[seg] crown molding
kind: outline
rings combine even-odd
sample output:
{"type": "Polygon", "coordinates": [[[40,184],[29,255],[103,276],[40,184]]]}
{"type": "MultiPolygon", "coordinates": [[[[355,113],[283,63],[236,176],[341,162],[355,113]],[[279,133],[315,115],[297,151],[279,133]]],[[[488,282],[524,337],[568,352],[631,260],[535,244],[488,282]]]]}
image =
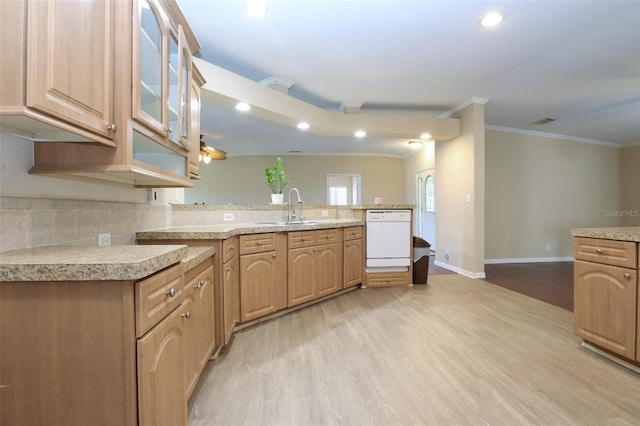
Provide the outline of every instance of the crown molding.
{"type": "Polygon", "coordinates": [[[612,142],[571,136],[551,133],[506,127],[491,125],[485,125],[485,130],[489,130],[534,136],[543,137],[553,139],[584,143],[585,143],[610,147],[622,148],[626,147],[624,145],[612,142]]]}
{"type": "Polygon", "coordinates": [[[478,104],[483,105],[489,102],[490,98],[478,97],[471,97],[447,111],[439,115],[438,118],[449,118],[458,112],[469,106],[473,104],[478,104]]]}

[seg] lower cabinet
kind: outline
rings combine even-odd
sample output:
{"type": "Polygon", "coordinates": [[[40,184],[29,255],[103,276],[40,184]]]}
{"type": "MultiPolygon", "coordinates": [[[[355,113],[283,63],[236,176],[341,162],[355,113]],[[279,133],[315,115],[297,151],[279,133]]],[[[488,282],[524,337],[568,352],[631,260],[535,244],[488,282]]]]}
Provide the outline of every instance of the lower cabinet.
{"type": "Polygon", "coordinates": [[[636,359],[636,343],[637,333],[636,326],[638,282],[637,271],[624,268],[577,260],[574,264],[574,275],[575,279],[574,294],[574,317],[575,333],[586,340],[631,360],[636,359]]]}
{"type": "Polygon", "coordinates": [[[187,425],[186,405],[187,401],[184,384],[184,374],[183,370],[185,347],[189,346],[185,338],[183,320],[189,311],[190,301],[174,311],[158,324],[137,342],[138,386],[139,425],[187,425]]]}
{"type": "Polygon", "coordinates": [[[201,372],[204,368],[215,346],[215,320],[213,275],[214,270],[210,259],[189,272],[187,270],[184,291],[186,296],[182,306],[186,310],[182,316],[182,324],[185,337],[184,363],[185,387],[187,398],[191,395],[201,372]]]}
{"type": "Polygon", "coordinates": [[[231,337],[235,325],[240,322],[240,313],[239,258],[237,249],[238,241],[238,237],[234,237],[223,242],[224,263],[222,265],[223,306],[223,343],[227,344],[231,337]]]}
{"type": "Polygon", "coordinates": [[[639,291],[640,259],[637,243],[633,242],[576,237],[574,241],[575,256],[574,269],[574,332],[587,342],[632,361],[640,361],[640,321],[638,317],[640,298],[639,291]]]}
{"type": "Polygon", "coordinates": [[[344,228],[343,267],[343,285],[345,289],[363,283],[364,269],[364,255],[363,226],[344,228]]]}
{"type": "Polygon", "coordinates": [[[302,304],[338,291],[343,288],[342,275],[343,258],[342,253],[342,235],[340,229],[330,229],[326,230],[290,232],[288,236],[288,295],[287,306],[290,307],[302,304]]]}
{"type": "Polygon", "coordinates": [[[243,235],[239,237],[240,252],[240,322],[247,322],[268,315],[286,307],[287,278],[286,273],[286,235],[277,233],[264,234],[243,235]]]}

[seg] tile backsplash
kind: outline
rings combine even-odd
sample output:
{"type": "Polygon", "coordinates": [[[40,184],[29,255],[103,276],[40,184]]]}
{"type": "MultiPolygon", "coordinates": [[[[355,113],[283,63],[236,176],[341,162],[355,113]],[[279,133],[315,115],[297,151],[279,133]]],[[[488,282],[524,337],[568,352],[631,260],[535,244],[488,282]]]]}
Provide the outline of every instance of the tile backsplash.
{"type": "Polygon", "coordinates": [[[135,244],[135,232],[169,226],[171,222],[171,206],[117,202],[16,197],[0,196],[0,251],[27,248],[46,245],[64,244],[69,245],[97,245],[97,235],[103,233],[111,233],[111,245],[124,245],[135,244]]]}

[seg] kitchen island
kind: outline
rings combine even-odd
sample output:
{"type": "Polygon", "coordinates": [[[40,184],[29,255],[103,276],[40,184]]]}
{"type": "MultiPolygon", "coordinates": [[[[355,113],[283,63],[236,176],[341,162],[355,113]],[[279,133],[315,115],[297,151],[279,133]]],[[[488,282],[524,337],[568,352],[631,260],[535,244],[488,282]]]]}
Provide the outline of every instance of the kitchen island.
{"type": "Polygon", "coordinates": [[[638,290],[640,285],[640,227],[612,227],[610,228],[582,228],[571,230],[574,237],[574,320],[575,334],[583,338],[583,346],[619,363],[640,372],[640,318],[638,314],[640,305],[640,294],[638,290]]]}

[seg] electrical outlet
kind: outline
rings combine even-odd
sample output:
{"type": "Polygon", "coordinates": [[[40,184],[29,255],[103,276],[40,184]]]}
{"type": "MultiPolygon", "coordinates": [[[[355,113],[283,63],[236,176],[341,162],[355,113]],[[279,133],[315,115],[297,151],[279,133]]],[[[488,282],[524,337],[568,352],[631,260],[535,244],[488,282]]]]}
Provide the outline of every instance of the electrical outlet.
{"type": "Polygon", "coordinates": [[[449,251],[449,249],[447,249],[445,250],[444,259],[447,261],[449,261],[450,256],[449,251]]]}
{"type": "Polygon", "coordinates": [[[223,216],[223,221],[233,221],[234,219],[234,214],[232,213],[224,213],[223,216]]]}
{"type": "Polygon", "coordinates": [[[109,233],[105,233],[103,234],[99,234],[98,237],[98,245],[101,246],[110,246],[111,244],[111,234],[109,233]]]}
{"type": "Polygon", "coordinates": [[[322,210],[321,212],[321,216],[324,217],[328,217],[328,211],[326,210],[322,210]]]}
{"type": "Polygon", "coordinates": [[[546,243],[545,248],[546,251],[550,251],[551,250],[551,246],[550,243],[546,243]]]}

